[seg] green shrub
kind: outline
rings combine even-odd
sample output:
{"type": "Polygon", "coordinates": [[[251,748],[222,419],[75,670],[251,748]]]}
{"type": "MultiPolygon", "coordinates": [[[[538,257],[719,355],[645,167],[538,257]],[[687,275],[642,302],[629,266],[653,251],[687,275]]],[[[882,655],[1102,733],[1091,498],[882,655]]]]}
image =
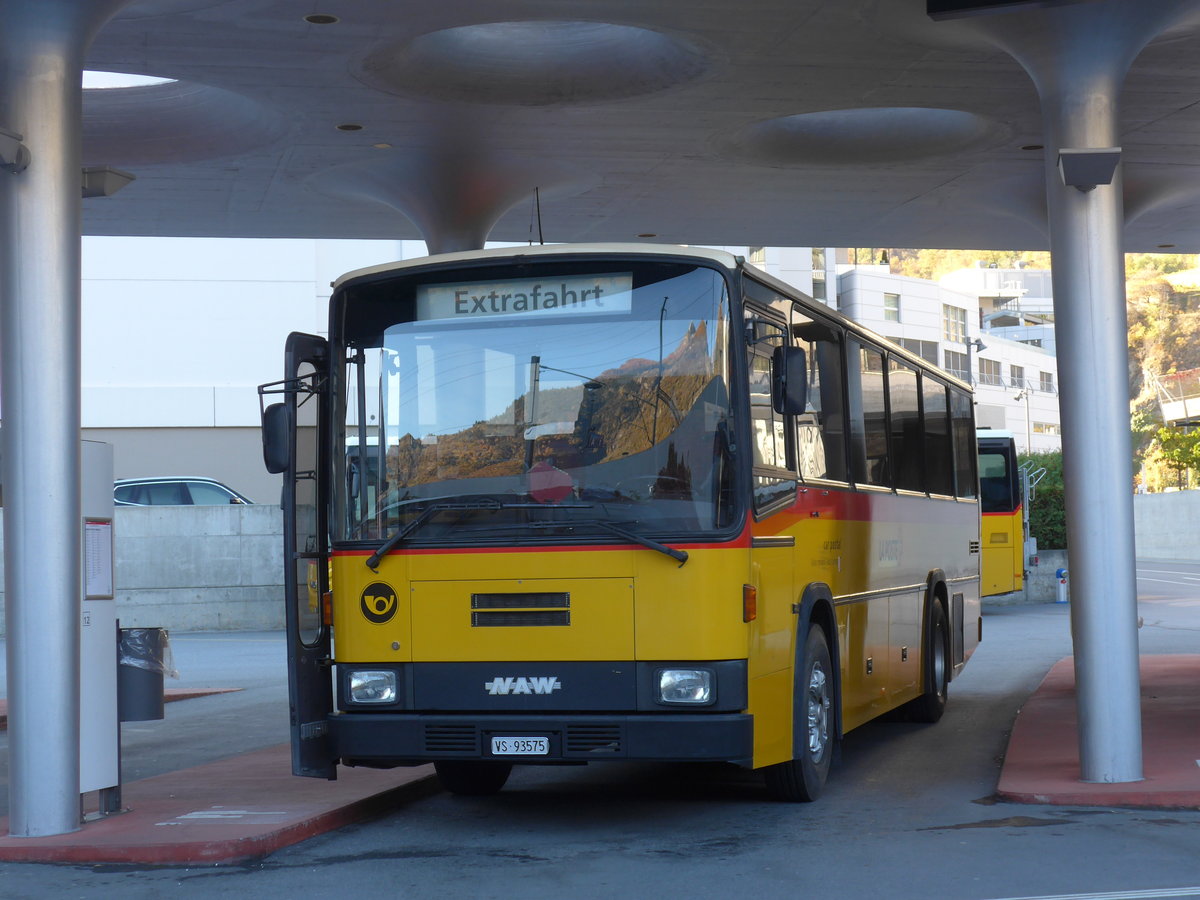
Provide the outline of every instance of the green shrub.
{"type": "Polygon", "coordinates": [[[1034,499],[1030,512],[1030,535],[1035,538],[1039,549],[1066,549],[1067,540],[1061,451],[1019,454],[1020,464],[1030,463],[1033,470],[1045,467],[1046,473],[1034,490],[1034,499]]]}

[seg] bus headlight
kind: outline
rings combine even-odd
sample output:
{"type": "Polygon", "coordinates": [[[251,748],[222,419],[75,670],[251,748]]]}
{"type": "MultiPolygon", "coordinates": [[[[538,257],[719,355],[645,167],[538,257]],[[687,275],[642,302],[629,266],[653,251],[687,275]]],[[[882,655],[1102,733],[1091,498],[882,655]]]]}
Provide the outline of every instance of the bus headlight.
{"type": "Polygon", "coordinates": [[[704,705],[713,701],[712,683],[713,679],[711,669],[659,669],[658,678],[658,700],[663,703],[677,704],[704,705]]]}
{"type": "Polygon", "coordinates": [[[349,694],[352,701],[358,703],[390,704],[395,702],[397,697],[397,677],[395,672],[390,670],[354,670],[349,673],[349,694]]]}

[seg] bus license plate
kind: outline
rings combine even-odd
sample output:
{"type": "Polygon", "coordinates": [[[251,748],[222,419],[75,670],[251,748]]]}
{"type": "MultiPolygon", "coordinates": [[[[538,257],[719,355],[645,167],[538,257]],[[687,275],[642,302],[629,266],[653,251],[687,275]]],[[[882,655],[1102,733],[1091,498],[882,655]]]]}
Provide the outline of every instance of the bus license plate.
{"type": "Polygon", "coordinates": [[[500,756],[519,755],[549,755],[549,737],[504,737],[494,736],[491,740],[491,749],[492,755],[500,756]]]}

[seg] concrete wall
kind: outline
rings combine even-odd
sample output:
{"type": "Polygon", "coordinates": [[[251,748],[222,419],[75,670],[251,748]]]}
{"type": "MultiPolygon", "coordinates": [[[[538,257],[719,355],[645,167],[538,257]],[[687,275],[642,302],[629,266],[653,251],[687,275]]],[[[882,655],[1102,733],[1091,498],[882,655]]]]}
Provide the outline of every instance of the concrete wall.
{"type": "Polygon", "coordinates": [[[282,538],[282,513],[276,504],[245,506],[119,508],[115,511],[114,541],[117,614],[123,627],[162,627],[176,631],[253,630],[282,629],[284,624],[282,538]]]}
{"type": "Polygon", "coordinates": [[[1136,495],[1134,499],[1135,535],[1138,559],[1151,560],[1200,561],[1200,491],[1182,491],[1177,492],[1136,495]]]}

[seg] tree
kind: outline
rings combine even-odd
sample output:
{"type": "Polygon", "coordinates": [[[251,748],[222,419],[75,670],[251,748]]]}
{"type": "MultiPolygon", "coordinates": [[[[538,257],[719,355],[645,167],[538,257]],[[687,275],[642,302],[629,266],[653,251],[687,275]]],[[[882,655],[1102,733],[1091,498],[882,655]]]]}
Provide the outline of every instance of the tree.
{"type": "Polygon", "coordinates": [[[1030,534],[1037,540],[1039,549],[1066,549],[1067,539],[1062,459],[1061,451],[1020,454],[1018,462],[1022,465],[1029,464],[1034,471],[1044,468],[1046,472],[1034,491],[1034,499],[1030,507],[1030,534]]]}
{"type": "Polygon", "coordinates": [[[1200,429],[1186,432],[1162,426],[1156,433],[1155,442],[1159,454],[1168,467],[1176,473],[1179,487],[1185,487],[1189,470],[1200,467],[1200,429]]]}

